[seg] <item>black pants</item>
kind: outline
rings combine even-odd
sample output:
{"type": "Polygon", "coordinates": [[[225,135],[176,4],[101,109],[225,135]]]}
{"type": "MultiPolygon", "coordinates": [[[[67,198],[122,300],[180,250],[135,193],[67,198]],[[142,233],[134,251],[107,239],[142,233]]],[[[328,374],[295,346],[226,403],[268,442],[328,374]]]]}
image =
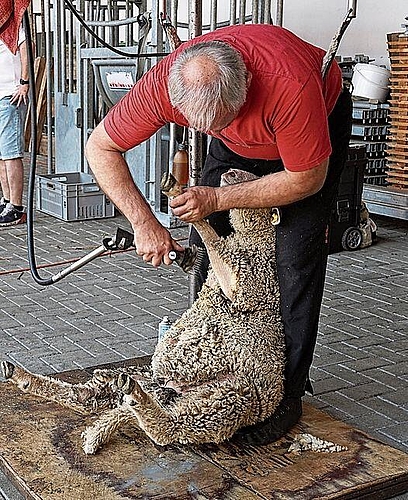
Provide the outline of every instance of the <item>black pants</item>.
{"type": "MultiPolygon", "coordinates": [[[[329,117],[329,125],[332,148],[327,177],[324,185],[318,193],[303,200],[281,208],[281,221],[277,228],[276,254],[286,346],[285,391],[287,397],[298,397],[304,395],[306,389],[310,391],[309,373],[316,341],[326,270],[328,251],[328,230],[331,208],[337,193],[340,176],[346,161],[351,129],[352,104],[349,92],[344,89],[329,117]]],[[[201,185],[219,186],[221,175],[231,168],[237,168],[254,173],[260,177],[284,169],[281,160],[257,160],[244,158],[232,152],[220,140],[212,139],[204,167],[201,181],[201,185]]],[[[207,219],[221,237],[232,233],[227,212],[216,212],[207,219]]],[[[202,242],[194,228],[190,236],[190,242],[203,247],[202,242]]],[[[208,266],[208,260],[203,267],[200,280],[204,280],[208,266]]]]}

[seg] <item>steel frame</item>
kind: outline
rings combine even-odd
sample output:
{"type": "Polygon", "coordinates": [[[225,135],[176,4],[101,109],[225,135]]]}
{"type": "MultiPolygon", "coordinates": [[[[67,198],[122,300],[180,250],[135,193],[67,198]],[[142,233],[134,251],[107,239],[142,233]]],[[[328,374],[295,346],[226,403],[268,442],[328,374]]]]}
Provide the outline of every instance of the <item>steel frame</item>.
{"type": "MultiPolygon", "coordinates": [[[[59,172],[89,172],[84,155],[85,144],[91,132],[109,108],[103,99],[103,92],[96,86],[95,68],[103,60],[111,61],[114,68],[120,66],[120,57],[94,40],[66,8],[64,0],[45,0],[46,58],[54,64],[47,64],[47,82],[54,82],[47,89],[48,170],[59,172]],[[55,168],[51,163],[55,157],[55,168]]],[[[159,20],[160,12],[167,12],[176,28],[187,30],[188,39],[225,25],[249,22],[256,23],[272,23],[271,0],[229,0],[229,19],[220,20],[220,0],[188,0],[188,23],[179,22],[182,10],[187,5],[177,0],[152,0],[150,9],[151,29],[146,49],[151,56],[142,61],[135,57],[123,65],[135,75],[142,64],[145,70],[160,59],[154,55],[168,49],[159,20]],[[203,24],[203,6],[209,13],[209,23],[203,24]]],[[[126,156],[133,178],[161,222],[170,227],[178,224],[168,208],[167,199],[163,199],[160,190],[160,180],[164,170],[169,169],[176,145],[176,129],[173,124],[162,129],[148,141],[128,152],[126,156]]],[[[104,40],[126,52],[137,55],[139,41],[139,28],[136,17],[148,10],[147,0],[76,0],[75,6],[87,23],[104,40]]],[[[200,133],[189,130],[190,184],[194,185],[198,182],[205,154],[206,142],[200,133]]],[[[283,0],[278,0],[276,6],[277,24],[282,24],[283,0]]]]}

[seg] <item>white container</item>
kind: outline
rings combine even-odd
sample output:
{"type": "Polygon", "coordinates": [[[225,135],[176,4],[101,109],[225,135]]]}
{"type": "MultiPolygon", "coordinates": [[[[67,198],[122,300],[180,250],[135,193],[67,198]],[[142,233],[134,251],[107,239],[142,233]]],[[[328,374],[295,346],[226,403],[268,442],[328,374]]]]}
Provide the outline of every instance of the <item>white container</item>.
{"type": "Polygon", "coordinates": [[[165,333],[165,332],[169,330],[172,324],[168,316],[164,316],[162,320],[159,324],[158,333],[158,340],[159,342],[162,340],[165,333]]]}
{"type": "Polygon", "coordinates": [[[389,88],[388,87],[389,83],[390,71],[385,68],[371,64],[357,63],[354,68],[352,83],[353,86],[352,95],[356,97],[361,97],[379,101],[380,102],[385,102],[387,97],[389,88]]]}

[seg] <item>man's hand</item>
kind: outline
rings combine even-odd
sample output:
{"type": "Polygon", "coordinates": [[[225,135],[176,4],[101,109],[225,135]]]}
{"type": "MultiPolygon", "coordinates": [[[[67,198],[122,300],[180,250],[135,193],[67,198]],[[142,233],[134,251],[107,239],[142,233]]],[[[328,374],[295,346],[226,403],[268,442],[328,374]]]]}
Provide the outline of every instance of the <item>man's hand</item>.
{"type": "Polygon", "coordinates": [[[27,104],[27,97],[29,89],[29,85],[19,85],[19,86],[15,93],[13,94],[11,100],[10,98],[10,102],[11,104],[15,104],[19,107],[22,103],[27,104]]]}
{"type": "Polygon", "coordinates": [[[183,247],[173,240],[168,230],[166,229],[158,222],[151,221],[150,223],[139,225],[137,227],[133,227],[134,231],[134,241],[137,254],[142,257],[145,262],[150,262],[153,266],[158,267],[163,263],[169,266],[173,261],[167,256],[171,250],[177,250],[182,251],[183,247]]]}
{"type": "Polygon", "coordinates": [[[174,215],[183,221],[191,223],[202,219],[214,212],[218,210],[218,203],[217,192],[218,188],[201,186],[189,187],[180,195],[172,199],[169,203],[174,215]]]}

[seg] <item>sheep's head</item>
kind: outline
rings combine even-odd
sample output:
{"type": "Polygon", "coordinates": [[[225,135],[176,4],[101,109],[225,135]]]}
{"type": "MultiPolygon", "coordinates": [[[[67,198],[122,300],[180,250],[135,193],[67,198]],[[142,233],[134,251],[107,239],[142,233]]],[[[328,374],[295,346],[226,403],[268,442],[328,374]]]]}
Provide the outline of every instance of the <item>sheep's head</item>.
{"type": "MultiPolygon", "coordinates": [[[[236,232],[244,232],[251,231],[252,233],[257,232],[262,232],[272,227],[272,215],[271,208],[259,208],[255,209],[251,208],[239,208],[230,210],[230,218],[231,224],[236,232]]],[[[221,176],[221,181],[220,185],[224,186],[253,181],[259,178],[255,174],[238,169],[230,169],[221,176]]]]}

